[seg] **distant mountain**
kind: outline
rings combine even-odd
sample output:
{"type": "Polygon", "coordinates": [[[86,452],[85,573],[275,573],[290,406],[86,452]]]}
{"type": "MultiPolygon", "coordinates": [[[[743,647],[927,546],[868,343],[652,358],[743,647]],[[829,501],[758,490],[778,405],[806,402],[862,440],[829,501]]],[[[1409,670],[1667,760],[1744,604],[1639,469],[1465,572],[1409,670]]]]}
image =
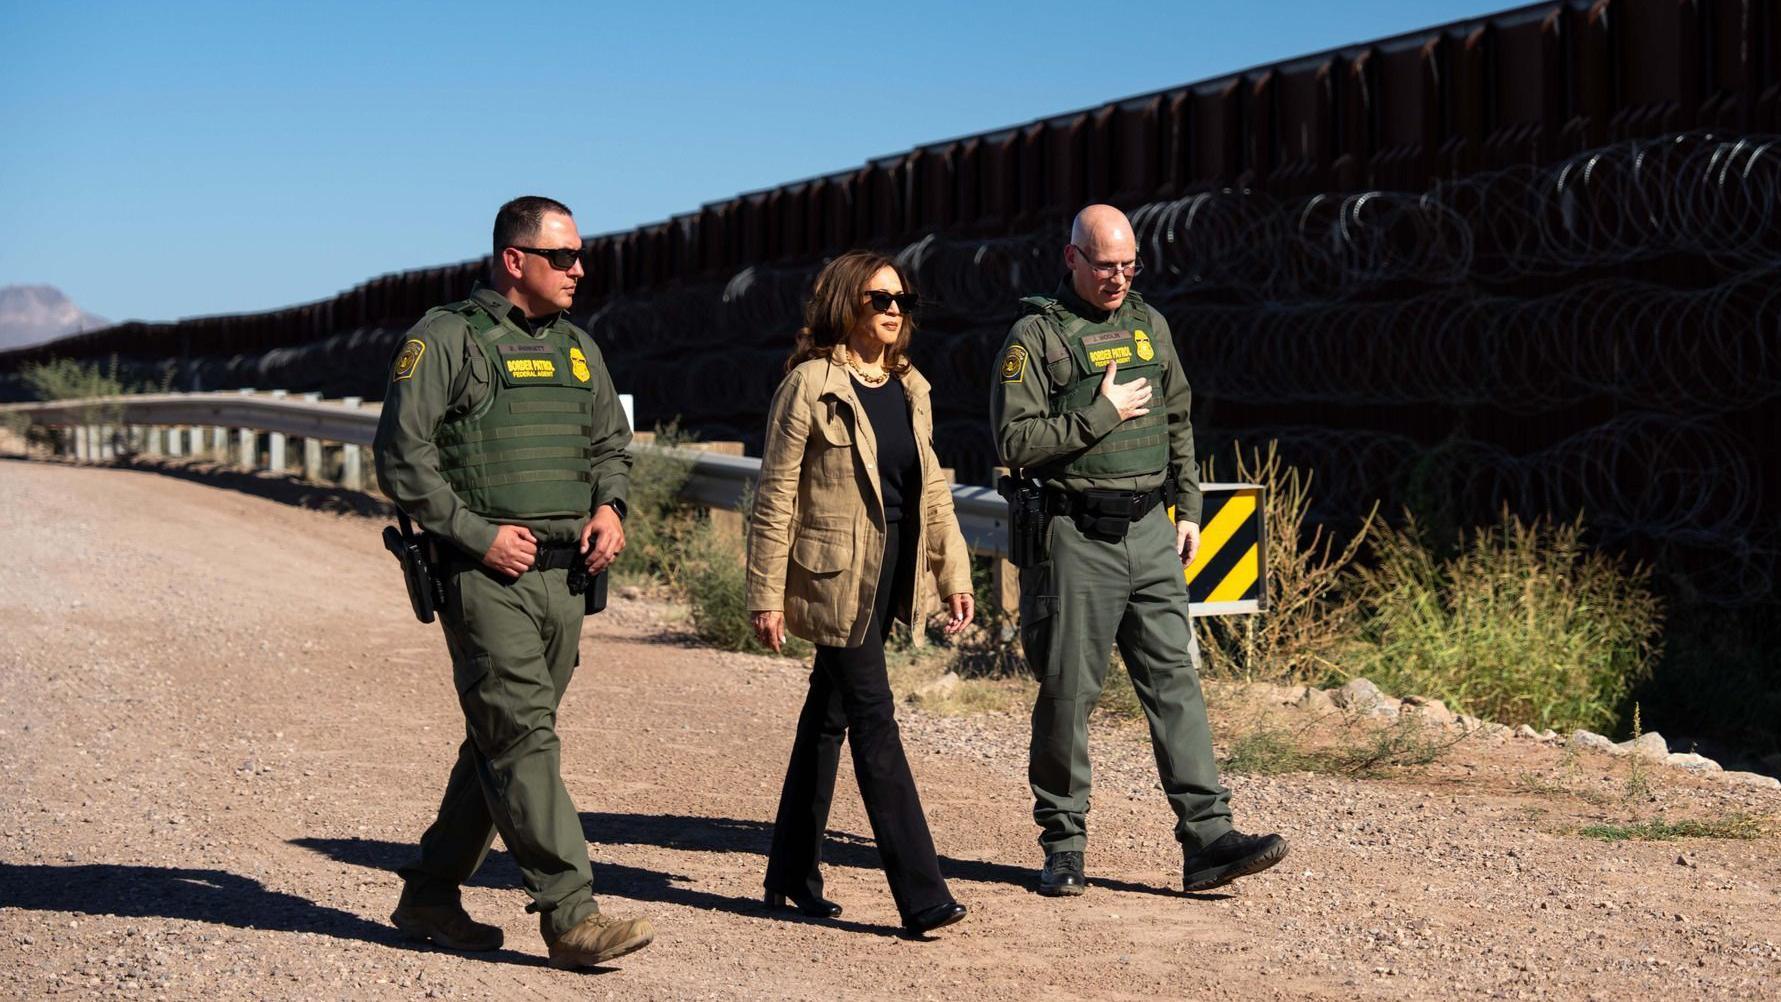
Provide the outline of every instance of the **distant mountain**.
{"type": "Polygon", "coordinates": [[[109,320],[82,310],[55,287],[48,285],[7,285],[0,288],[0,350],[29,346],[64,335],[108,326],[109,320]]]}

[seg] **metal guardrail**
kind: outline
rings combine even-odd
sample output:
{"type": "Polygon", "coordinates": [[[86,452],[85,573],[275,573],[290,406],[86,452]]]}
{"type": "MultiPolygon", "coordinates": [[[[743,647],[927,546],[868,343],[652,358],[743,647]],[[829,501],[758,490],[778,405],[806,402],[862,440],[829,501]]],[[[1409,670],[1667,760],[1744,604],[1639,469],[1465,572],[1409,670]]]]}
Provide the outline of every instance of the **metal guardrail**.
{"type": "Polygon", "coordinates": [[[72,426],[99,423],[117,425],[226,427],[323,440],[348,445],[371,446],[381,409],[381,404],[362,405],[356,399],[328,400],[286,395],[282,390],[260,393],[230,392],[145,394],[21,404],[0,405],[0,413],[21,413],[39,425],[72,426]]]}
{"type": "MultiPolygon", "coordinates": [[[[214,392],[152,394],[20,404],[0,405],[0,413],[21,413],[37,424],[70,427],[95,425],[192,426],[240,429],[361,446],[371,446],[382,405],[311,399],[268,393],[214,392]]],[[[665,450],[690,462],[692,471],[682,493],[690,502],[734,511],[759,477],[759,458],[722,455],[689,449],[665,450]]],[[[1005,555],[1007,534],[1005,503],[992,489],[972,486],[954,486],[953,492],[961,529],[974,553],[1005,555]]],[[[652,451],[659,447],[639,443],[637,451],[652,451]]]]}
{"type": "MultiPolygon", "coordinates": [[[[176,427],[228,429],[236,433],[242,465],[257,465],[257,433],[269,434],[270,467],[282,470],[286,437],[358,447],[371,446],[382,407],[353,400],[322,400],[313,395],[294,397],[281,391],[147,394],[34,403],[0,405],[0,414],[24,414],[33,424],[77,428],[73,443],[80,458],[109,459],[128,426],[155,428],[176,427]]],[[[698,505],[734,511],[759,477],[760,459],[637,443],[636,452],[659,451],[685,459],[692,468],[682,496],[698,505]]],[[[955,485],[952,489],[956,513],[967,544],[974,554],[1003,558],[1007,552],[1008,530],[1005,501],[989,487],[955,485]]],[[[1196,610],[1212,614],[1264,610],[1265,595],[1239,602],[1196,603],[1196,610]]],[[[1203,484],[1206,494],[1259,495],[1261,488],[1249,484],[1203,484]]],[[[360,487],[356,450],[348,449],[347,486],[360,487]]],[[[175,457],[188,451],[182,445],[162,450],[175,457]]],[[[1261,547],[1258,513],[1253,546],[1261,547]]],[[[212,448],[232,446],[212,439],[212,448]]],[[[306,458],[305,468],[314,468],[314,460],[306,458]]]]}

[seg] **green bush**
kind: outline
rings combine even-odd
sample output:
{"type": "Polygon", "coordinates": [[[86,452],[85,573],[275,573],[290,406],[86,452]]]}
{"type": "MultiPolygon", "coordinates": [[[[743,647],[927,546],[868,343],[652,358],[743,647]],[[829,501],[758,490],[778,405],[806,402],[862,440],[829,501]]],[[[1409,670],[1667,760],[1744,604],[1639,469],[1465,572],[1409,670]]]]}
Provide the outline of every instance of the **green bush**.
{"type": "Polygon", "coordinates": [[[53,359],[47,362],[29,364],[20,371],[23,381],[40,400],[47,401],[115,396],[133,392],[141,392],[140,388],[128,386],[117,376],[117,363],[114,356],[108,367],[102,369],[98,364],[85,364],[69,359],[53,359]]]}
{"type": "MultiPolygon", "coordinates": [[[[166,391],[171,385],[173,371],[171,364],[164,366],[159,382],[129,382],[121,377],[118,361],[114,354],[104,367],[97,363],[83,363],[68,359],[53,359],[47,362],[26,364],[20,371],[20,378],[36,399],[41,401],[92,400],[76,412],[78,422],[84,424],[118,423],[121,419],[122,409],[119,403],[107,400],[130,394],[166,391]]],[[[10,414],[4,423],[6,427],[28,440],[59,449],[70,431],[33,425],[27,416],[10,414]]]]}
{"type": "MultiPolygon", "coordinates": [[[[752,499],[742,498],[743,534],[713,521],[709,513],[686,503],[680,496],[694,464],[689,459],[653,449],[638,451],[632,471],[626,548],[615,571],[623,582],[664,588],[686,601],[696,635],[706,643],[721,649],[761,653],[767,650],[755,641],[746,598],[745,528],[752,499]]],[[[654,444],[666,450],[685,445],[694,440],[672,423],[657,429],[654,444]]],[[[783,653],[791,657],[807,657],[812,651],[810,644],[788,635],[783,653]]]]}
{"type": "MultiPolygon", "coordinates": [[[[681,501],[679,495],[691,473],[692,463],[684,458],[652,450],[638,450],[631,473],[625,549],[615,567],[615,578],[626,583],[679,588],[678,576],[684,560],[681,551],[697,526],[696,512],[681,501]]],[[[691,436],[680,431],[676,422],[656,428],[654,444],[663,448],[674,448],[693,440],[691,436]]]]}
{"type": "MultiPolygon", "coordinates": [[[[745,495],[741,503],[744,525],[741,537],[706,518],[698,519],[691,530],[680,537],[675,553],[678,564],[679,589],[686,597],[696,632],[703,641],[721,649],[759,653],[770,652],[756,641],[747,604],[745,537],[753,497],[745,495]]],[[[786,657],[803,658],[814,652],[811,644],[787,634],[782,652],[786,657]]]]}
{"type": "Polygon", "coordinates": [[[1584,550],[1581,523],[1523,522],[1506,512],[1497,526],[1462,536],[1452,558],[1438,559],[1413,520],[1406,528],[1375,533],[1372,563],[1356,572],[1362,609],[1359,642],[1347,660],[1352,674],[1366,676],[1392,693],[1433,695],[1470,713],[1510,725],[1525,723],[1536,727],[1609,729],[1626,695],[1652,672],[1662,612],[1644,568],[1625,569],[1607,555],[1584,550]]]}

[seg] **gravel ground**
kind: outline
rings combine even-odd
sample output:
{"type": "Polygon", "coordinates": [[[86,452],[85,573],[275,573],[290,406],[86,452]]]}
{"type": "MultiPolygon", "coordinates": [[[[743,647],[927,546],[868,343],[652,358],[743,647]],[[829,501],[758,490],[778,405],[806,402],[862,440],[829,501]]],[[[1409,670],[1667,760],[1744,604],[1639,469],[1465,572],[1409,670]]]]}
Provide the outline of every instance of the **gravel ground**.
{"type": "MultiPolygon", "coordinates": [[[[1621,798],[1626,762],[1523,743],[1462,743],[1432,768],[1380,781],[1301,774],[1230,778],[1239,826],[1285,833],[1294,851],[1281,867],[1213,894],[1179,894],[1179,856],[1141,725],[1107,722],[1096,733],[1097,800],[1091,817],[1090,892],[1077,899],[1042,899],[1029,889],[1038,857],[1024,780],[1025,722],[1018,714],[945,717],[904,709],[904,731],[948,876],[971,916],[926,942],[901,938],[850,773],[843,769],[829,854],[830,893],[848,907],[841,922],[784,921],[755,906],[774,803],[806,670],[794,662],[704,651],[689,643],[664,606],[622,599],[585,629],[581,670],[561,709],[566,781],[583,813],[604,908],[653,917],[657,943],[601,973],[549,971],[510,858],[497,850],[465,897],[472,914],[506,928],[508,947],[480,958],[409,947],[386,924],[398,887],[392,872],[430,818],[462,728],[438,632],[411,619],[375,522],[148,472],[0,460],[0,545],[10,555],[0,594],[0,996],[345,998],[602,996],[615,998],[1054,997],[1137,998],[1772,998],[1781,968],[1781,858],[1772,829],[1765,839],[1603,843],[1574,834],[1591,821],[1781,814],[1781,794],[1655,768],[1648,802],[1621,798]]],[[[327,493],[267,489],[290,502],[327,493]]]]}

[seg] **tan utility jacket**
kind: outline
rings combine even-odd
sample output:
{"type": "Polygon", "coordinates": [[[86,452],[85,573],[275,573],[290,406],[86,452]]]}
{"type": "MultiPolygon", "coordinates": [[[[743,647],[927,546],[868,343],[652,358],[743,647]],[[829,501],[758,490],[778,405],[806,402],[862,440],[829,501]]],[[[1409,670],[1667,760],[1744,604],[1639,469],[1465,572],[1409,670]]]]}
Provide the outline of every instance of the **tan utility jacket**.
{"type": "MultiPolygon", "coordinates": [[[[799,364],[783,381],[772,402],[748,539],[747,598],[750,612],[783,611],[788,632],[824,646],[853,647],[863,643],[873,608],[884,551],[886,531],[874,436],[844,362],[844,347],[832,355],[799,364]]],[[[896,596],[891,607],[896,618],[918,624],[940,603],[940,596],[971,592],[969,553],[956,519],[950,489],[932,446],[933,426],[928,382],[911,366],[899,379],[908,398],[922,477],[920,504],[905,503],[905,529],[916,518],[917,550],[931,574],[917,574],[913,594],[896,596]]]]}

